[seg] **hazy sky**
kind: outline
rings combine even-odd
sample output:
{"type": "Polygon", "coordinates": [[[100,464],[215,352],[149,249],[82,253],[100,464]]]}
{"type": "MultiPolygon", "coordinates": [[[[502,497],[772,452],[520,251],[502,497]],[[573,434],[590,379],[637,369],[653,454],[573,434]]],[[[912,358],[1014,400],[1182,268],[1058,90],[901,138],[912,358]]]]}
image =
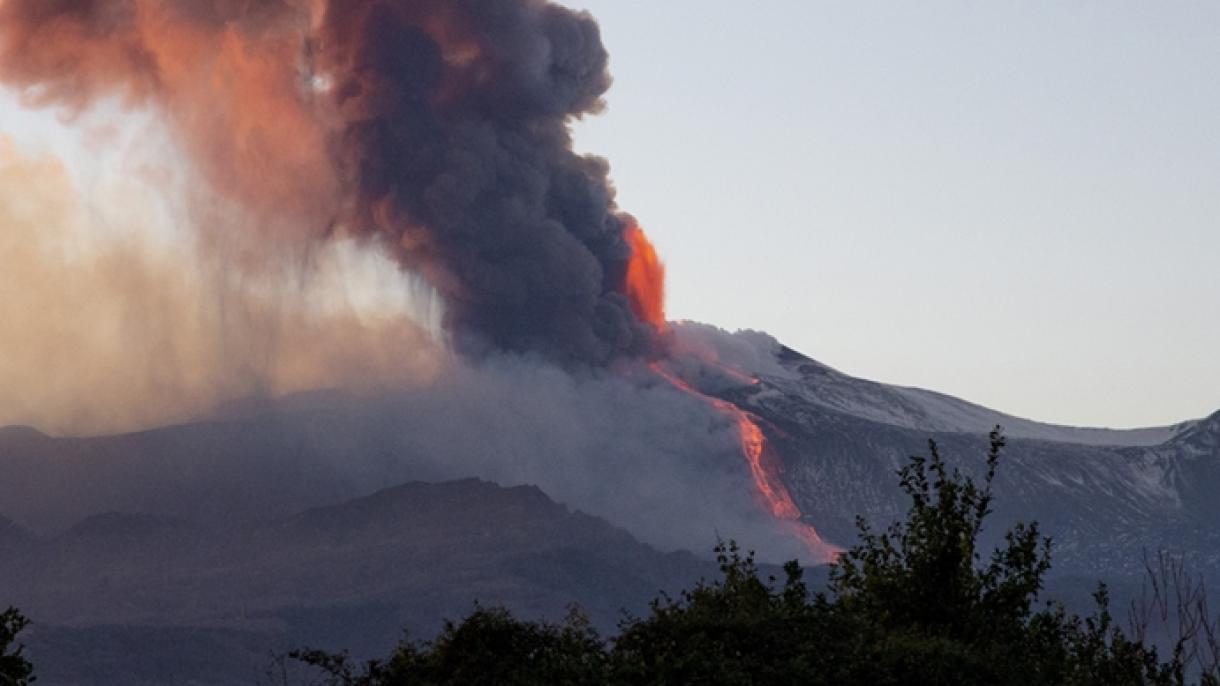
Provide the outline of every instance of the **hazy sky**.
{"type": "MultiPolygon", "coordinates": [[[[794,348],[846,372],[883,381],[932,388],[1019,415],[1061,423],[1128,426],[1173,422],[1220,410],[1220,2],[859,2],[668,0],[569,0],[599,18],[616,80],[606,114],[578,125],[578,147],[610,158],[621,205],[638,216],[668,263],[670,316],[767,331],[794,348]]],[[[23,143],[54,134],[53,114],[19,113],[11,98],[0,94],[0,129],[23,143]]]]}
{"type": "Polygon", "coordinates": [[[669,315],[771,332],[783,342],[843,371],[879,380],[940,390],[1022,416],[1064,423],[1128,426],[1171,422],[1220,410],[1220,2],[891,2],[570,0],[599,18],[616,80],[606,114],[578,127],[578,146],[610,158],[621,204],[640,218],[669,265],[669,315]]]}

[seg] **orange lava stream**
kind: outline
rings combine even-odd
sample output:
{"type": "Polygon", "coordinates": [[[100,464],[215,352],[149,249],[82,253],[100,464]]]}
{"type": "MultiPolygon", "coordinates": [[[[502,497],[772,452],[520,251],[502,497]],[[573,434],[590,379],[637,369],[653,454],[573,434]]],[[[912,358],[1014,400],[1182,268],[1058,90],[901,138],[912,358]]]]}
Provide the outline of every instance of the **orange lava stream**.
{"type": "MultiPolygon", "coordinates": [[[[695,389],[689,384],[661,367],[659,363],[653,362],[649,366],[653,372],[679,390],[701,398],[716,409],[732,417],[738,427],[742,450],[747,460],[753,482],[758,493],[773,516],[788,523],[797,537],[817,556],[824,560],[831,560],[840,552],[838,548],[824,541],[814,527],[801,521],[801,512],[780,477],[780,466],[776,457],[769,449],[766,437],[755,416],[725,400],[707,395],[695,389]]],[[[752,384],[758,381],[751,379],[752,384]]]]}
{"type": "MultiPolygon", "coordinates": [[[[812,553],[822,561],[833,560],[841,551],[821,538],[815,528],[801,521],[801,513],[781,478],[781,462],[769,447],[766,437],[755,416],[727,401],[704,394],[662,367],[658,361],[648,365],[653,372],[679,390],[702,399],[717,410],[731,417],[738,428],[741,448],[746,459],[756,491],[771,514],[784,522],[812,553]]],[[[667,327],[664,310],[664,267],[654,247],[635,220],[627,216],[623,237],[631,249],[623,289],[632,310],[639,319],[664,332],[667,327]]],[[[759,380],[705,359],[704,364],[713,365],[727,376],[745,385],[757,385],[759,380]]]]}
{"type": "Polygon", "coordinates": [[[631,220],[624,230],[623,236],[631,249],[631,255],[627,267],[625,289],[632,311],[642,320],[652,325],[659,331],[666,330],[666,321],[664,311],[664,266],[660,260],[654,247],[637,223],[631,220]]]}

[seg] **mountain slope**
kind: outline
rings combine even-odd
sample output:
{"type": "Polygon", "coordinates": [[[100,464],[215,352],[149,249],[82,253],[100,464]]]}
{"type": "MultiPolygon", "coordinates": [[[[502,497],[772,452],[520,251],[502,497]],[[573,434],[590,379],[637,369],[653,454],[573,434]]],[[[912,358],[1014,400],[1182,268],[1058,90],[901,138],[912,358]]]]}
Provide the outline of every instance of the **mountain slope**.
{"type": "Polygon", "coordinates": [[[775,352],[778,362],[787,374],[764,376],[769,385],[779,393],[814,405],[878,423],[927,432],[954,432],[977,433],[981,427],[1002,426],[1009,437],[1095,446],[1149,446],[1163,443],[1186,431],[1197,422],[1187,421],[1168,426],[1118,430],[1114,429],[1075,427],[1038,422],[1013,416],[930,390],[890,385],[848,376],[786,347],[781,347],[775,352]]]}
{"type": "MultiPolygon", "coordinates": [[[[733,422],[700,398],[647,375],[610,380],[592,392],[557,370],[545,390],[584,407],[562,418],[579,420],[574,429],[551,420],[559,404],[471,409],[468,394],[443,398],[423,412],[426,396],[358,397],[327,393],[233,406],[211,420],[101,438],[52,438],[25,427],[0,429],[0,512],[17,524],[0,519],[0,588],[37,620],[28,642],[66,671],[48,674],[47,683],[95,683],[83,676],[133,656],[125,683],[165,683],[189,672],[200,684],[245,681],[273,649],[298,643],[382,650],[406,627],[428,636],[442,616],[460,616],[475,599],[503,603],[528,616],[558,616],[572,600],[583,604],[602,627],[613,625],[621,607],[638,608],[659,589],[677,590],[712,572],[707,562],[685,553],[662,553],[646,544],[659,531],[681,531],[665,549],[707,550],[715,533],[733,537],[707,514],[724,511],[762,523],[748,532],[787,536],[750,498],[751,483],[733,422]],[[504,488],[476,480],[383,487],[387,484],[472,476],[509,483],[543,483],[562,505],[532,487],[504,488]],[[199,653],[231,655],[235,671],[217,675],[199,653]],[[619,425],[623,405],[657,422],[619,425]],[[600,427],[597,441],[576,440],[585,426],[600,427]]],[[[1186,554],[1192,567],[1220,584],[1220,416],[1165,427],[1123,431],[1041,425],[929,391],[896,387],[846,376],[756,333],[730,335],[707,327],[678,325],[678,342],[699,352],[684,363],[693,386],[754,413],[782,465],[782,478],[809,523],[835,544],[852,544],[857,514],[882,527],[902,515],[906,505],[893,474],[932,437],[952,464],[977,473],[984,461],[988,430],[998,422],[1010,438],[996,482],[996,515],[985,535],[995,538],[1013,521],[1036,519],[1055,540],[1054,573],[1072,588],[1089,589],[1098,577],[1138,588],[1144,551],[1164,548],[1186,554]]],[[[783,548],[770,548],[765,559],[782,560],[783,548]]],[[[527,376],[504,377],[513,391],[527,376]]],[[[743,535],[747,546],[768,545],[743,535]]]]}
{"type": "Polygon", "coordinates": [[[21,527],[0,514],[0,560],[11,558],[26,552],[35,545],[35,541],[31,535],[21,527]]]}
{"type": "Polygon", "coordinates": [[[369,655],[385,652],[405,627],[418,637],[434,634],[442,618],[465,615],[475,601],[508,607],[521,616],[560,618],[577,599],[599,627],[612,628],[625,608],[638,612],[662,589],[674,592],[715,570],[691,554],[657,552],[603,521],[568,509],[531,487],[503,488],[478,480],[438,484],[409,483],[362,498],[249,527],[207,528],[161,517],[110,513],[92,517],[19,555],[0,559],[0,589],[38,624],[30,639],[31,653],[47,683],[124,683],[138,673],[157,683],[156,664],[171,665],[203,683],[247,682],[271,652],[305,644],[335,648],[350,647],[369,655]],[[138,644],[137,636],[197,632],[200,651],[219,649],[225,657],[210,663],[182,645],[167,653],[164,641],[154,640],[144,649],[128,645],[127,666],[110,681],[96,670],[118,644],[138,644]],[[217,662],[230,662],[229,669],[217,670],[217,662]]]}
{"type": "Polygon", "coordinates": [[[1122,431],[1055,426],[1019,419],[930,391],[897,387],[849,377],[767,339],[753,338],[750,345],[763,347],[770,360],[737,369],[758,379],[758,384],[719,389],[719,395],[759,415],[785,464],[785,481],[809,521],[836,543],[853,539],[855,514],[880,525],[900,517],[905,505],[893,476],[910,455],[926,454],[928,438],[935,439],[950,462],[977,473],[986,452],[986,431],[1000,423],[1010,439],[997,480],[997,514],[993,535],[1012,522],[1036,518],[1056,541],[1056,573],[1140,574],[1144,550],[1168,549],[1189,554],[1203,571],[1214,572],[1220,551],[1220,510],[1210,494],[1220,491],[1220,415],[1167,427],[1122,431]]]}

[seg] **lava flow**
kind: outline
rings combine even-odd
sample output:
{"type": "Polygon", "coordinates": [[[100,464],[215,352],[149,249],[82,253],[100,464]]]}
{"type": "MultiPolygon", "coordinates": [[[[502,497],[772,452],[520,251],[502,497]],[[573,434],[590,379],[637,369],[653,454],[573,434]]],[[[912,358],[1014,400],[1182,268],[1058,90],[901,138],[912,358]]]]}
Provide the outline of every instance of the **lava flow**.
{"type": "MultiPolygon", "coordinates": [[[[791,526],[795,535],[819,558],[825,560],[833,559],[840,551],[822,539],[815,528],[801,521],[801,512],[780,477],[780,461],[771,449],[755,416],[727,401],[701,392],[663,367],[659,361],[648,366],[656,375],[682,392],[698,397],[715,409],[731,417],[738,429],[742,451],[747,461],[756,491],[771,514],[791,526]]],[[[664,332],[666,326],[664,311],[664,269],[654,248],[638,224],[632,221],[625,226],[624,237],[632,252],[627,268],[625,288],[632,309],[639,318],[664,332]]],[[[758,380],[708,360],[701,360],[703,364],[715,366],[728,376],[748,384],[757,384],[758,380]]]]}
{"type": "Polygon", "coordinates": [[[643,321],[663,332],[666,327],[664,311],[664,268],[653,246],[641,228],[630,219],[624,230],[623,236],[631,250],[631,254],[627,267],[625,289],[632,311],[643,321]]]}
{"type": "Polygon", "coordinates": [[[756,491],[771,514],[789,525],[795,534],[820,559],[831,560],[840,552],[838,548],[824,541],[813,526],[801,521],[801,512],[781,479],[779,460],[771,449],[756,417],[750,413],[725,400],[704,394],[662,367],[659,363],[655,362],[648,365],[653,372],[679,390],[702,399],[715,409],[733,418],[739,432],[741,448],[747,462],[756,491]]]}

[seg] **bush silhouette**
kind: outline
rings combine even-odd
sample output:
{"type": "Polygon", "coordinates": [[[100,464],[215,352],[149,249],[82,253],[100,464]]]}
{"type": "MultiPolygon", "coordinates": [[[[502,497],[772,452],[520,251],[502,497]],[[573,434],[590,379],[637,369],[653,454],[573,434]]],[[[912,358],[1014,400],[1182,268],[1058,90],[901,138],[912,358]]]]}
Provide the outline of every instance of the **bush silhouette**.
{"type": "Polygon", "coordinates": [[[10,607],[0,615],[0,686],[23,686],[34,681],[32,664],[23,656],[23,646],[17,643],[17,637],[29,622],[17,609],[10,607]]]}
{"type": "MultiPolygon", "coordinates": [[[[831,565],[829,589],[811,594],[796,560],[784,565],[785,580],[763,579],[752,555],[729,541],[716,547],[721,576],[671,598],[663,595],[652,602],[646,617],[624,620],[616,637],[603,641],[577,612],[561,625],[518,620],[505,610],[477,609],[461,623],[449,623],[432,642],[404,642],[387,658],[354,669],[346,655],[307,650],[294,656],[321,669],[329,683],[342,685],[570,683],[593,684],[854,684],[1173,685],[1186,683],[1181,640],[1166,660],[1152,647],[1128,637],[1113,621],[1104,585],[1094,594],[1098,609],[1087,618],[1070,615],[1057,603],[1034,609],[1051,563],[1051,540],[1041,535],[1037,523],[1019,524],[1005,533],[1002,544],[984,557],[978,542],[992,508],[992,485],[1005,442],[998,427],[992,431],[981,484],[946,465],[935,442],[929,441],[929,455],[912,458],[898,473],[900,486],[911,502],[905,518],[878,532],[860,518],[858,542],[831,565]]],[[[1220,686],[1214,672],[1199,676],[1205,686],[1220,686]]]]}

